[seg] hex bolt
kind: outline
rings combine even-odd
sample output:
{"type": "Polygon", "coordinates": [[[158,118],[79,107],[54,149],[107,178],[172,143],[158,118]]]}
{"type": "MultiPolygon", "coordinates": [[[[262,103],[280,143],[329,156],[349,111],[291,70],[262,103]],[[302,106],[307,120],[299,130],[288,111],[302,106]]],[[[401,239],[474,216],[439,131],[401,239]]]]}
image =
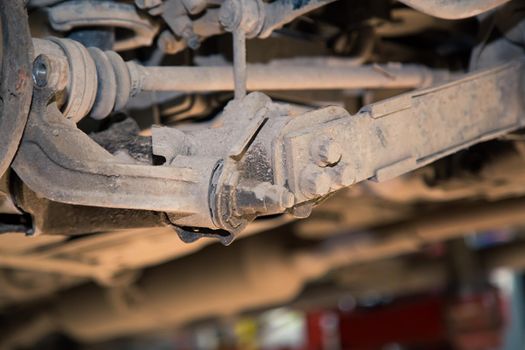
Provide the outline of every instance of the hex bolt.
{"type": "Polygon", "coordinates": [[[333,179],[332,188],[334,190],[336,190],[353,185],[355,182],[355,172],[353,167],[348,164],[338,164],[336,167],[332,168],[332,181],[333,179]]]}
{"type": "Polygon", "coordinates": [[[201,45],[199,37],[194,33],[192,28],[186,28],[181,34],[182,38],[185,40],[188,47],[193,50],[197,50],[200,46],[201,45]]]}
{"type": "Polygon", "coordinates": [[[311,150],[311,155],[314,160],[316,164],[322,167],[332,166],[338,163],[342,156],[342,149],[338,143],[332,139],[328,137],[323,137],[317,141],[313,143],[311,150]]]}
{"type": "Polygon", "coordinates": [[[242,13],[241,12],[241,5],[239,1],[231,0],[226,0],[222,5],[220,9],[219,16],[219,20],[222,26],[227,30],[231,32],[233,31],[240,25],[242,13]]]}
{"type": "Polygon", "coordinates": [[[219,14],[219,21],[226,30],[230,32],[235,32],[236,30],[240,30],[244,32],[248,38],[256,37],[260,32],[264,24],[265,16],[265,3],[261,0],[225,0],[221,6],[219,14]]]}
{"type": "Polygon", "coordinates": [[[248,215],[257,213],[262,214],[274,214],[281,213],[295,205],[295,196],[283,186],[275,185],[268,182],[263,182],[254,187],[242,187],[238,188],[237,193],[236,203],[238,207],[234,210],[240,215],[248,214],[248,215]]]}
{"type": "Polygon", "coordinates": [[[315,167],[307,167],[303,172],[300,181],[300,187],[301,191],[307,198],[312,199],[312,198],[325,195],[329,192],[332,185],[332,180],[330,174],[322,169],[315,167]]]}
{"type": "Polygon", "coordinates": [[[186,48],[186,44],[181,40],[177,40],[170,30],[165,30],[159,35],[157,43],[158,46],[161,51],[168,54],[174,54],[184,50],[186,48]]]}
{"type": "Polygon", "coordinates": [[[284,188],[282,188],[281,194],[279,202],[279,206],[283,208],[284,209],[288,209],[293,207],[295,203],[295,196],[290,192],[284,188]]]}
{"type": "Polygon", "coordinates": [[[47,86],[48,82],[48,77],[50,73],[51,66],[49,58],[45,55],[41,54],[35,59],[33,63],[32,74],[33,81],[36,87],[43,88],[47,86]]]}
{"type": "Polygon", "coordinates": [[[35,87],[40,88],[48,88],[56,92],[66,89],[69,77],[68,66],[67,60],[52,55],[50,56],[41,53],[33,62],[32,73],[32,77],[35,87]]]}

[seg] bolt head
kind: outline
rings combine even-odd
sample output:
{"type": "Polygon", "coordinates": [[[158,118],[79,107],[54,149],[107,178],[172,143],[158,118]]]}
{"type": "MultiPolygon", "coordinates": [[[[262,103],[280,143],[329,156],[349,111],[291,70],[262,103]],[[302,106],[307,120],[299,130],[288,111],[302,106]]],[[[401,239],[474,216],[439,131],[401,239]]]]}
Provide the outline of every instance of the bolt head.
{"type": "Polygon", "coordinates": [[[332,183],[332,179],[328,172],[318,168],[308,168],[303,172],[300,184],[301,192],[308,198],[314,198],[320,196],[326,195],[330,191],[332,183]]]}
{"type": "Polygon", "coordinates": [[[268,182],[263,182],[254,187],[239,187],[236,192],[237,197],[235,203],[236,206],[235,211],[239,216],[246,215],[252,215],[257,213],[262,214],[275,214],[284,212],[285,210],[293,207],[295,203],[295,196],[285,187],[278,185],[274,185],[268,182]]]}
{"type": "Polygon", "coordinates": [[[333,168],[332,172],[332,176],[333,182],[332,187],[334,190],[349,186],[355,183],[355,172],[353,167],[348,164],[339,164],[333,168]]]}
{"type": "Polygon", "coordinates": [[[279,212],[281,210],[292,208],[295,203],[295,196],[283,186],[275,185],[268,183],[263,183],[254,189],[256,191],[260,191],[265,203],[268,208],[273,207],[278,208],[279,212]]]}
{"type": "Polygon", "coordinates": [[[41,88],[45,88],[48,84],[48,78],[50,73],[51,65],[49,58],[45,55],[40,55],[34,60],[33,64],[32,75],[33,81],[36,87],[41,88]]]}
{"type": "Polygon", "coordinates": [[[219,12],[219,20],[222,26],[228,31],[232,32],[240,25],[242,14],[242,6],[239,1],[235,0],[226,0],[222,5],[219,12]]]}
{"type": "Polygon", "coordinates": [[[341,146],[337,142],[332,139],[328,138],[321,138],[318,142],[314,142],[313,146],[311,150],[311,154],[317,165],[322,167],[331,166],[337,164],[340,160],[342,156],[342,150],[341,146]]]}
{"type": "Polygon", "coordinates": [[[193,50],[197,50],[200,46],[201,44],[200,40],[198,36],[194,34],[192,34],[185,38],[186,42],[188,47],[193,50]]]}
{"type": "Polygon", "coordinates": [[[281,195],[280,204],[281,207],[284,208],[288,209],[293,207],[295,203],[295,196],[290,192],[286,190],[284,190],[281,195]]]}
{"type": "Polygon", "coordinates": [[[165,53],[170,54],[174,54],[179,52],[185,49],[186,47],[185,43],[181,39],[180,41],[175,38],[171,31],[165,30],[159,35],[157,43],[160,50],[165,53]]]}

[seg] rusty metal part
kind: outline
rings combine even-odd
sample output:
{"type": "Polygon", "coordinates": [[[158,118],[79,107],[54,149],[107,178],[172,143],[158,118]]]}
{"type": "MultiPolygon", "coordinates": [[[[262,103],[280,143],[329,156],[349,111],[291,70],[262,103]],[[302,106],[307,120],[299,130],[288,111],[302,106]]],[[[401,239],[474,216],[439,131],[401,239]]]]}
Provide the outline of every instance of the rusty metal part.
{"type": "Polygon", "coordinates": [[[324,113],[315,111],[291,122],[284,130],[283,140],[284,150],[281,157],[287,161],[287,175],[283,177],[295,194],[298,204],[309,199],[300,195],[300,185],[304,170],[316,162],[310,157],[309,146],[320,137],[329,137],[343,147],[341,160],[336,166],[326,169],[327,172],[348,167],[353,169],[353,180],[357,182],[369,179],[383,181],[415,169],[480,141],[490,139],[519,128],[523,125],[523,107],[521,101],[521,77],[523,73],[523,61],[519,60],[445,85],[402,95],[365,107],[356,116],[350,117],[341,109],[333,107],[325,109],[324,113]],[[496,125],[493,115],[500,115],[496,125]],[[307,122],[311,118],[317,122],[307,122]],[[411,141],[402,142],[400,138],[411,141]],[[295,122],[299,127],[292,127],[295,122]],[[482,115],[486,116],[478,119],[482,115]]]}
{"type": "Polygon", "coordinates": [[[68,235],[72,236],[89,234],[124,229],[152,228],[157,227],[168,227],[169,223],[163,213],[157,212],[123,209],[116,209],[95,207],[75,206],[54,202],[44,199],[39,198],[31,191],[27,187],[20,185],[15,191],[16,203],[18,207],[26,213],[30,214],[32,218],[32,225],[31,234],[36,236],[41,234],[52,235],[68,235]]]}
{"type": "Polygon", "coordinates": [[[334,58],[281,60],[265,65],[245,65],[244,41],[241,36],[236,52],[235,68],[218,66],[214,67],[145,67],[132,62],[126,63],[117,53],[109,51],[103,52],[97,49],[87,49],[73,40],[53,38],[49,41],[34,39],[37,54],[45,54],[49,62],[47,70],[50,71],[46,87],[65,95],[63,111],[68,118],[78,121],[88,114],[97,119],[104,118],[114,111],[122,110],[130,98],[142,91],[166,91],[199,92],[235,90],[239,99],[245,95],[246,88],[252,91],[271,90],[302,90],[388,88],[409,88],[424,87],[450,79],[450,72],[442,70],[432,70],[423,66],[393,64],[356,67],[353,62],[334,58]],[[62,72],[60,79],[54,78],[55,72],[62,72]],[[67,81],[67,85],[52,83],[56,80],[62,82],[67,81]]]}
{"type": "Polygon", "coordinates": [[[49,8],[49,21],[54,30],[61,31],[69,31],[76,28],[87,27],[111,27],[125,29],[132,32],[134,35],[126,37],[115,42],[114,50],[119,51],[124,51],[139,47],[147,46],[151,45],[158,32],[159,26],[147,16],[140,14],[132,4],[121,3],[112,1],[94,1],[76,0],[62,3],[49,8]]]}
{"type": "Polygon", "coordinates": [[[219,20],[222,26],[228,31],[233,33],[238,30],[241,32],[245,33],[246,37],[252,38],[258,35],[262,28],[266,16],[265,9],[265,3],[261,0],[227,0],[221,5],[219,16],[219,20]]]}
{"type": "Polygon", "coordinates": [[[271,3],[266,3],[260,0],[231,0],[223,1],[187,0],[182,1],[176,0],[169,0],[160,5],[156,0],[147,3],[142,0],[137,0],[136,3],[139,8],[147,9],[151,15],[161,15],[177,38],[181,37],[182,41],[172,40],[167,52],[172,53],[179,52],[186,45],[192,49],[197,49],[200,45],[201,38],[222,34],[225,30],[229,32],[238,32],[236,36],[242,33],[249,38],[269,36],[273,31],[280,28],[300,16],[336,0],[295,1],[295,2],[278,0],[271,3]],[[209,4],[216,5],[221,4],[220,9],[206,8],[209,4]],[[201,14],[199,18],[193,19],[190,15],[201,14]]]}
{"type": "Polygon", "coordinates": [[[260,0],[228,0],[224,2],[218,15],[220,22],[227,31],[234,32],[238,29],[242,30],[248,38],[260,37],[263,38],[270,36],[273,31],[279,29],[296,18],[335,1],[336,0],[320,0],[298,1],[277,0],[270,3],[265,3],[260,0]]]}
{"type": "Polygon", "coordinates": [[[226,0],[222,5],[220,11],[220,21],[224,28],[233,33],[233,65],[234,87],[234,97],[238,100],[244,98],[247,92],[247,79],[246,38],[256,36],[261,29],[264,22],[264,4],[262,0],[226,0]]]}
{"type": "Polygon", "coordinates": [[[195,221],[200,223],[209,222],[204,225],[213,227],[208,206],[209,182],[218,161],[214,158],[196,158],[188,159],[182,164],[175,163],[168,166],[159,167],[123,161],[112,155],[97,144],[60,113],[54,104],[47,106],[45,100],[38,109],[33,104],[32,121],[26,131],[26,139],[22,144],[18,159],[14,167],[19,175],[30,188],[52,200],[65,203],[102,207],[143,209],[179,213],[181,221],[191,225],[194,214],[205,216],[195,221]]]}
{"type": "Polygon", "coordinates": [[[302,0],[298,1],[278,0],[266,5],[265,13],[265,21],[260,33],[258,34],[262,39],[270,36],[273,31],[279,29],[286,24],[298,17],[335,1],[337,0],[310,0],[306,1],[302,0]]]}
{"type": "Polygon", "coordinates": [[[46,88],[56,91],[59,96],[57,101],[67,119],[78,122],[88,114],[95,119],[105,118],[115,110],[121,110],[135,93],[130,75],[133,71],[128,68],[120,55],[113,51],[103,52],[96,48],[86,48],[78,42],[68,39],[51,38],[50,40],[34,39],[35,50],[38,56],[33,65],[34,80],[39,88],[46,88]],[[37,79],[38,70],[47,72],[37,79]]]}
{"type": "Polygon", "coordinates": [[[299,217],[307,216],[313,206],[327,195],[345,186],[371,178],[382,181],[421,167],[433,161],[480,142],[495,138],[523,126],[522,86],[523,60],[518,60],[492,69],[469,75],[460,80],[433,88],[408,93],[365,107],[354,117],[340,107],[330,107],[306,113],[297,118],[281,106],[274,105],[268,97],[260,93],[253,93],[240,100],[230,102],[215,127],[184,132],[170,128],[154,128],[152,140],[153,154],[166,158],[164,167],[124,163],[103,150],[62,116],[53,104],[46,107],[48,90],[40,90],[31,115],[31,120],[14,165],[18,176],[36,193],[51,200],[78,205],[149,210],[166,212],[184,241],[192,241],[200,237],[213,236],[227,244],[256,217],[288,211],[299,217]]]}
{"type": "Polygon", "coordinates": [[[398,0],[401,2],[424,13],[437,17],[447,19],[459,19],[477,16],[478,15],[489,11],[510,1],[511,0],[438,0],[440,1],[432,0],[398,0]]]}
{"type": "MultiPolygon", "coordinates": [[[[210,194],[214,185],[214,179],[220,171],[224,156],[230,152],[238,152],[242,142],[247,142],[252,138],[254,121],[259,122],[262,115],[255,113],[271,101],[267,97],[261,98],[257,95],[251,100],[243,101],[248,114],[242,120],[246,128],[235,122],[242,121],[234,109],[231,113],[231,120],[225,129],[208,130],[206,135],[198,133],[203,145],[185,148],[172,160],[154,146],[153,152],[166,157],[167,163],[163,166],[153,166],[148,164],[124,161],[112,155],[75,127],[74,123],[64,118],[53,103],[47,106],[46,90],[42,90],[37,95],[41,100],[33,104],[32,121],[26,131],[26,136],[14,165],[15,171],[31,189],[48,199],[62,203],[111,208],[131,208],[167,212],[182,238],[188,242],[204,235],[216,236],[225,243],[231,242],[233,236],[227,232],[202,230],[188,231],[187,227],[219,229],[223,227],[215,223],[210,205],[210,194]],[[210,144],[209,139],[221,140],[221,146],[210,144]],[[44,176],[45,182],[41,181],[40,176],[44,176]]],[[[268,191],[260,210],[269,210],[269,199],[288,205],[284,195],[275,196],[273,187],[260,187],[268,191]]],[[[184,142],[198,138],[190,136],[180,140],[184,142]]],[[[178,138],[182,134],[173,129],[169,129],[178,138]]],[[[286,207],[271,210],[283,212],[286,207]]]]}
{"type": "Polygon", "coordinates": [[[200,47],[200,39],[194,32],[192,19],[190,19],[190,14],[195,14],[203,10],[207,5],[206,1],[200,0],[187,1],[173,0],[167,0],[159,7],[162,17],[168,25],[171,30],[178,38],[182,38],[189,48],[196,49],[200,47]]]}
{"type": "MultiPolygon", "coordinates": [[[[327,65],[323,66],[319,64],[315,69],[305,64],[291,65],[281,61],[275,64],[247,65],[247,87],[248,91],[289,90],[358,89],[377,88],[409,88],[423,87],[447,80],[449,76],[448,72],[437,70],[431,70],[423,66],[391,64],[356,67],[338,67],[327,65]]],[[[218,91],[234,91],[234,79],[231,67],[138,67],[141,77],[142,89],[154,91],[176,91],[195,92],[218,91]]]]}
{"type": "Polygon", "coordinates": [[[1,78],[0,84],[0,177],[5,173],[14,157],[25,127],[30,107],[32,90],[31,75],[32,45],[24,1],[17,0],[12,1],[1,1],[0,6],[0,74],[1,78]]]}
{"type": "Polygon", "coordinates": [[[235,99],[241,99],[245,97],[247,93],[247,82],[246,41],[246,34],[243,29],[238,28],[233,33],[233,41],[234,61],[233,65],[234,85],[234,95],[235,99]]]}

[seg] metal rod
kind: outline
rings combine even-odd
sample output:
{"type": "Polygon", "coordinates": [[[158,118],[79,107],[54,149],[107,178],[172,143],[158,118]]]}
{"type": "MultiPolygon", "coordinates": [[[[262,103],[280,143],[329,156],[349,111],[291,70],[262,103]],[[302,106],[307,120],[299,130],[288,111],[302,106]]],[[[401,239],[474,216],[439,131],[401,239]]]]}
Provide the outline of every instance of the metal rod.
{"type": "MultiPolygon", "coordinates": [[[[321,65],[284,65],[260,64],[250,65],[244,70],[242,66],[237,68],[239,75],[235,77],[231,67],[227,66],[205,67],[139,67],[142,90],[150,91],[210,92],[215,91],[234,91],[236,82],[242,87],[246,78],[246,87],[248,91],[307,90],[330,90],[341,89],[346,90],[392,88],[409,89],[429,86],[435,83],[449,80],[450,76],[449,72],[441,70],[434,70],[418,65],[376,65],[356,67],[321,65]]],[[[240,88],[237,96],[242,97],[246,90],[240,88]]]]}
{"type": "Polygon", "coordinates": [[[235,94],[235,99],[237,100],[241,99],[246,96],[247,86],[247,75],[246,52],[246,34],[242,28],[237,28],[233,33],[233,49],[234,63],[233,70],[234,74],[235,94]]]}

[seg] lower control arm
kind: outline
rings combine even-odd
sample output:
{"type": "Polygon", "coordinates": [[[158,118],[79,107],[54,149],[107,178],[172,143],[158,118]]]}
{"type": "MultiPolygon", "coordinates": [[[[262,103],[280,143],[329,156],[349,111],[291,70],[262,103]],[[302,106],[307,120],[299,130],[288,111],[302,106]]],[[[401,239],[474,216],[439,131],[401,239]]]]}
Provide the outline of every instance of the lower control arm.
{"type": "Polygon", "coordinates": [[[314,205],[335,191],[367,179],[381,181],[406,173],[459,150],[521,128],[524,122],[522,78],[525,60],[517,60],[488,70],[471,74],[452,82],[408,93],[364,107],[358,114],[351,115],[341,107],[328,107],[298,115],[291,109],[274,103],[263,93],[252,93],[242,99],[231,101],[212,127],[184,132],[170,127],[154,127],[151,140],[152,154],[166,158],[166,162],[160,166],[126,161],[108,152],[79,130],[73,121],[64,117],[57,108],[52,91],[44,86],[35,90],[32,112],[14,166],[16,173],[28,187],[42,197],[58,202],[99,207],[137,209],[163,212],[185,241],[211,235],[228,244],[238,232],[257,217],[289,212],[298,217],[306,217],[314,205]]]}

